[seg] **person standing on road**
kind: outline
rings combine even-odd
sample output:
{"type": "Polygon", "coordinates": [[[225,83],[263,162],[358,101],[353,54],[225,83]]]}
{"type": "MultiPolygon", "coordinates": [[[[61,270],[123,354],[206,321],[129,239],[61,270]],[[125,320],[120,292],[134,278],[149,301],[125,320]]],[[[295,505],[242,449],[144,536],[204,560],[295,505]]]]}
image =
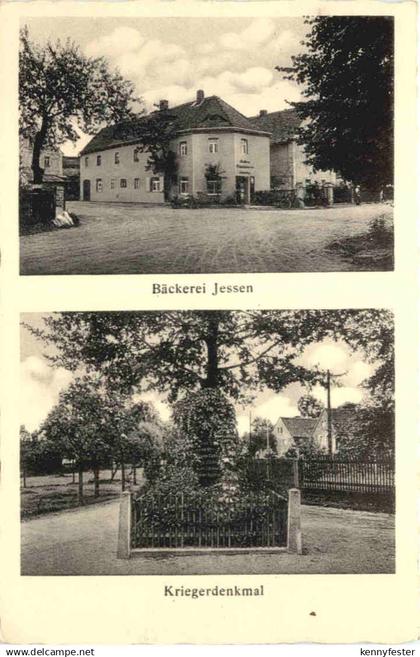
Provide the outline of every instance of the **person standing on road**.
{"type": "Polygon", "coordinates": [[[354,196],[356,206],[361,204],[361,193],[360,186],[361,185],[357,184],[354,189],[354,196]]]}

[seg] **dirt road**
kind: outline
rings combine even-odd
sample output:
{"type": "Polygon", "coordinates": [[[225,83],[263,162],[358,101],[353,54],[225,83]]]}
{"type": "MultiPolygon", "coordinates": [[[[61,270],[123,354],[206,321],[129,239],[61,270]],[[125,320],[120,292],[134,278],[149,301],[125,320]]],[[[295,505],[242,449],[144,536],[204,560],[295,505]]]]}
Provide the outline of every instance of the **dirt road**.
{"type": "Polygon", "coordinates": [[[20,240],[21,273],[37,275],[50,274],[113,274],[269,272],[351,271],[373,268],[368,264],[355,266],[338,253],[325,249],[332,241],[364,233],[372,219],[383,215],[392,222],[392,207],[379,204],[321,209],[290,210],[266,209],[218,209],[176,210],[169,207],[146,207],[134,204],[115,204],[71,202],[67,208],[81,216],[81,226],[67,230],[59,230],[23,236],[20,240]]]}
{"type": "Polygon", "coordinates": [[[115,500],[96,506],[53,514],[22,522],[22,541],[21,562],[23,575],[86,575],[241,574],[250,573],[254,574],[389,573],[394,572],[394,519],[393,515],[306,506],[302,506],[302,524],[304,547],[304,555],[298,556],[285,554],[271,555],[250,555],[160,556],[136,557],[126,561],[116,559],[118,516],[119,504],[115,500]]]}

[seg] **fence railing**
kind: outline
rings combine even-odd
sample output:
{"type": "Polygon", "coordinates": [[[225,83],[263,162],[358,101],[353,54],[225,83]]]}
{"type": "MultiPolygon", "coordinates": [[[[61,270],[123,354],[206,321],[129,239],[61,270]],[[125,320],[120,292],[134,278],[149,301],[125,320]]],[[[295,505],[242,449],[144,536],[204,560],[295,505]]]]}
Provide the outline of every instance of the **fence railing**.
{"type": "Polygon", "coordinates": [[[146,550],[221,549],[278,548],[300,553],[302,549],[300,523],[300,492],[296,489],[290,489],[287,496],[272,491],[244,499],[232,508],[224,502],[208,505],[203,497],[197,500],[194,496],[182,494],[156,497],[152,499],[142,496],[135,498],[129,492],[122,495],[120,510],[118,553],[119,558],[128,558],[133,550],[146,550]]]}
{"type": "Polygon", "coordinates": [[[358,461],[334,458],[299,460],[299,488],[304,489],[365,493],[374,494],[386,494],[394,491],[394,483],[395,469],[392,461],[358,461]]]}

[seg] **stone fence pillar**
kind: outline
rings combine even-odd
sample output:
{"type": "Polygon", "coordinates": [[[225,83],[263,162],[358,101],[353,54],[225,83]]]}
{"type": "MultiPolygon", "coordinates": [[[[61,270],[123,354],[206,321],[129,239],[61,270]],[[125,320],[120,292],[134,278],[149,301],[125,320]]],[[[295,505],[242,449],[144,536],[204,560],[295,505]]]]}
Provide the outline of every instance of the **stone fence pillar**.
{"type": "Polygon", "coordinates": [[[124,491],[121,496],[120,500],[119,517],[118,542],[117,553],[117,558],[123,559],[127,559],[130,557],[131,549],[131,519],[132,493],[129,491],[124,491]]]}
{"type": "Polygon", "coordinates": [[[289,553],[302,554],[301,516],[301,494],[299,489],[293,488],[288,490],[288,516],[287,539],[287,550],[289,553]]]}

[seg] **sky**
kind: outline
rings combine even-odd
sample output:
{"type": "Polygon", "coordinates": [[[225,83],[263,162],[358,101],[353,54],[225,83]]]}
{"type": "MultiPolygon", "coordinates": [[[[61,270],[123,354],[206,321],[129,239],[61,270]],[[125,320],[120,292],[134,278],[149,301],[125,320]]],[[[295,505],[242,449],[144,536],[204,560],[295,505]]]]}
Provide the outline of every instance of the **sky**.
{"type": "MultiPolygon", "coordinates": [[[[307,29],[302,18],[272,18],[266,17],[244,18],[170,18],[119,19],[115,18],[60,18],[24,19],[34,40],[44,44],[49,38],[54,42],[58,33],[63,41],[68,37],[78,43],[85,54],[92,57],[103,56],[127,78],[135,84],[136,92],[143,99],[146,110],[151,110],[160,99],[167,99],[172,106],[194,100],[197,89],[203,89],[207,96],[217,95],[247,116],[255,115],[262,109],[273,111],[288,108],[287,101],[299,101],[300,91],[294,83],[282,79],[282,74],[275,70],[275,66],[291,65],[291,56],[301,50],[300,43],[307,29]]],[[[66,144],[61,148],[66,155],[76,155],[90,138],[83,136],[76,145],[66,144]]]]}
{"type": "MultiPolygon", "coordinates": [[[[51,348],[47,348],[22,325],[21,332],[21,422],[30,431],[36,430],[58,400],[59,394],[72,380],[72,374],[61,368],[52,368],[45,356],[52,353],[51,348]]],[[[361,402],[365,393],[360,386],[361,382],[373,373],[376,366],[366,363],[362,354],[351,351],[345,343],[326,340],[308,346],[296,362],[308,367],[317,365],[336,374],[347,373],[340,378],[341,387],[332,387],[331,401],[334,408],[346,402],[361,402]]],[[[238,428],[241,435],[249,429],[250,414],[269,419],[274,423],[281,417],[292,417],[298,415],[297,400],[307,391],[302,385],[294,383],[288,386],[278,394],[268,390],[258,394],[251,406],[236,406],[238,428]]],[[[170,408],[162,395],[151,392],[141,395],[141,399],[152,402],[164,421],[170,419],[170,408]]],[[[36,328],[41,328],[43,323],[41,314],[24,314],[21,321],[36,328]]],[[[312,389],[312,394],[326,405],[326,392],[324,388],[317,386],[312,389]]]]}

